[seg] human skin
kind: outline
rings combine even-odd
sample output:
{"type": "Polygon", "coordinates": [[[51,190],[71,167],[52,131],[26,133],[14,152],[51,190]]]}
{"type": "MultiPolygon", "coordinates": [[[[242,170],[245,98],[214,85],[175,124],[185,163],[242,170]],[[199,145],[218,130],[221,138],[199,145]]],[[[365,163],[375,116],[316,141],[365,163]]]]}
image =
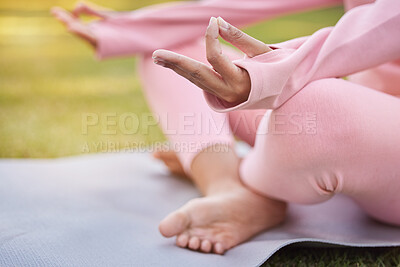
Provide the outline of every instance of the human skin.
{"type": "MultiPolygon", "coordinates": [[[[251,188],[266,196],[273,196],[285,201],[308,203],[314,203],[323,201],[329,198],[334,194],[340,192],[348,194],[354,198],[370,215],[380,220],[396,224],[399,220],[391,215],[396,213],[387,208],[388,199],[376,193],[379,191],[396,192],[398,185],[394,175],[399,172],[392,167],[397,165],[391,161],[399,156],[397,146],[389,146],[388,143],[396,144],[395,139],[398,135],[396,125],[399,125],[393,114],[396,114],[396,101],[387,96],[370,92],[371,89],[357,86],[335,79],[320,79],[302,88],[300,93],[288,100],[291,95],[284,93],[274,101],[263,102],[263,107],[271,107],[275,109],[272,115],[278,112],[298,112],[302,110],[316,112],[312,109],[308,110],[304,108],[309,107],[317,109],[319,118],[322,122],[331,121],[326,125],[322,124],[319,129],[327,128],[315,137],[299,135],[292,137],[285,135],[281,137],[270,135],[264,139],[260,139],[250,155],[245,159],[244,164],[241,168],[242,180],[251,188]],[[305,147],[301,147],[296,150],[308,152],[318,151],[330,143],[332,147],[340,148],[337,153],[331,154],[332,157],[325,158],[312,153],[300,158],[293,157],[288,163],[288,158],[282,156],[282,152],[292,154],[292,149],[300,144],[305,147]],[[347,159],[342,155],[349,155],[353,158],[361,158],[348,169],[343,169],[345,163],[336,159],[347,159]],[[342,135],[351,136],[351,140],[368,140],[371,145],[367,146],[363,143],[344,141],[344,145],[336,142],[342,135]],[[384,157],[371,155],[364,158],[348,152],[361,151],[375,151],[379,155],[388,154],[384,157]],[[380,103],[376,108],[378,112],[371,112],[364,104],[372,102],[380,103]],[[372,128],[380,128],[381,139],[376,138],[371,131],[372,128]],[[322,159],[326,169],[320,170],[315,167],[315,162],[320,162],[322,159]],[[335,125],[337,136],[332,134],[324,136],[326,132],[332,131],[332,127],[328,125],[335,125]],[[378,124],[382,117],[387,119],[388,124],[382,125],[378,124]],[[358,177],[362,179],[365,187],[357,185],[358,177]],[[321,178],[319,179],[311,180],[311,184],[305,183],[309,177],[321,178]],[[374,158],[379,160],[380,164],[368,162],[374,158]],[[258,174],[272,172],[276,177],[258,174]],[[337,120],[336,114],[340,114],[345,120],[337,120]],[[386,179],[375,183],[380,176],[387,177],[386,179]],[[320,109],[325,106],[332,107],[330,111],[320,109]],[[363,114],[357,114],[354,110],[365,110],[363,114]],[[333,173],[346,174],[333,177],[329,177],[333,173]],[[339,163],[343,165],[333,166],[327,163],[339,163]],[[315,103],[323,103],[322,107],[315,106],[315,103]],[[305,174],[305,177],[297,176],[292,174],[305,174]],[[336,100],[337,105],[332,105],[332,99],[336,100]],[[374,127],[368,126],[372,122],[376,123],[374,127]],[[376,168],[371,171],[364,166],[376,168]],[[347,99],[353,99],[353,103],[348,103],[347,99]],[[297,170],[293,166],[303,166],[297,170]],[[303,158],[313,160],[304,162],[303,158]],[[351,131],[350,133],[345,131],[348,127],[351,131]],[[285,173],[286,169],[294,173],[285,173]],[[261,170],[260,165],[267,168],[261,170]],[[378,186],[380,190],[372,190],[378,186]],[[355,101],[361,96],[361,101],[355,101]],[[369,121],[359,120],[369,118],[369,121]],[[347,176],[356,178],[346,179],[347,176]],[[374,173],[379,170],[379,175],[374,173]],[[355,95],[354,92],[362,92],[355,95]],[[385,113],[385,109],[391,112],[385,113]],[[337,139],[331,140],[332,136],[337,139]],[[361,133],[357,127],[362,129],[361,133]],[[386,171],[390,175],[385,175],[386,171]]],[[[219,253],[243,241],[255,233],[249,231],[233,242],[221,239],[213,241],[215,226],[215,221],[210,224],[204,223],[212,218],[220,224],[222,219],[212,214],[193,218],[193,214],[201,214],[204,209],[210,211],[210,207],[222,207],[229,212],[224,214],[223,223],[229,221],[231,225],[235,225],[232,214],[241,214],[245,211],[240,209],[241,203],[246,201],[242,198],[237,198],[237,205],[224,205],[223,200],[232,199],[218,190],[211,190],[211,192],[218,192],[222,195],[212,198],[211,205],[208,198],[196,200],[174,213],[161,223],[160,228],[162,233],[167,236],[177,235],[178,246],[186,246],[194,250],[203,249],[213,251],[219,253]],[[202,229],[207,229],[206,233],[200,233],[192,227],[194,224],[202,229]],[[235,212],[231,212],[233,207],[240,207],[235,212]],[[204,248],[200,240],[205,242],[204,248]],[[188,223],[188,218],[193,220],[188,223]]],[[[245,102],[246,107],[252,108],[251,104],[262,101],[253,97],[248,90],[248,78],[245,71],[241,70],[235,73],[240,73],[240,77],[224,77],[224,81],[239,81],[243,86],[235,87],[236,83],[228,82],[222,86],[213,86],[218,80],[212,79],[220,77],[211,71],[214,76],[210,76],[210,69],[203,68],[208,79],[202,79],[202,72],[195,68],[196,75],[189,75],[190,79],[195,76],[199,81],[194,80],[195,84],[200,84],[207,89],[206,97],[213,108],[220,111],[224,111],[243,108],[243,99],[250,98],[245,102]],[[224,101],[215,102],[214,96],[224,101]],[[216,104],[223,102],[224,106],[217,106],[216,104]],[[203,81],[209,82],[204,86],[203,81]],[[230,89],[233,94],[228,94],[230,89]]],[[[156,52],[156,61],[176,70],[176,66],[183,62],[180,69],[192,74],[193,70],[184,67],[199,66],[198,62],[167,51],[159,51],[158,58],[156,52]],[[175,59],[185,59],[181,62],[173,62],[175,59]]],[[[306,57],[311,54],[307,51],[312,43],[307,38],[290,42],[271,54],[279,54],[290,49],[299,49],[301,55],[306,57]]],[[[204,179],[197,179],[196,183],[206,195],[209,183],[223,184],[224,179],[220,181],[216,178],[207,183],[207,174],[204,179]]],[[[394,59],[389,53],[394,51],[387,49],[380,52],[379,57],[364,57],[368,59],[379,60],[367,66],[372,68],[380,59],[382,63],[389,58],[394,59]]],[[[231,166],[238,164],[233,157],[215,158],[214,162],[222,161],[216,168],[224,168],[222,163],[228,159],[232,161],[231,166]]],[[[189,165],[190,161],[186,161],[183,165],[193,168],[204,152],[200,152],[189,165]]],[[[243,64],[236,64],[244,69],[250,68],[253,64],[250,56],[243,64]]],[[[222,233],[233,233],[247,228],[244,227],[222,229],[222,233]]],[[[299,75],[295,76],[309,78],[309,74],[322,78],[321,73],[316,73],[311,70],[305,75],[299,75]]],[[[323,41],[329,31],[325,30],[320,32],[315,38],[323,41]]],[[[217,64],[230,63],[226,60],[219,61],[214,59],[214,64],[221,72],[225,71],[217,64]]],[[[231,173],[229,182],[237,181],[238,174],[231,173]]],[[[257,201],[253,207],[256,211],[264,205],[257,201]]],[[[260,59],[268,58],[270,53],[265,53],[265,57],[261,54],[254,62],[260,59]]],[[[351,67],[355,64],[340,64],[336,66],[351,67]]],[[[264,120],[262,128],[273,120],[264,120]]],[[[244,213],[243,218],[252,218],[251,214],[244,213]]],[[[148,68],[153,74],[158,73],[156,69],[148,68]]],[[[273,73],[278,77],[271,68],[266,74],[273,73]]],[[[201,169],[210,169],[207,163],[201,169]]],[[[237,33],[232,36],[239,37],[245,36],[237,33]]],[[[261,231],[267,227],[259,227],[256,231],[261,231]]],[[[342,74],[337,72],[332,76],[336,77],[342,74]]],[[[391,200],[392,193],[385,194],[391,200]]],[[[339,55],[336,59],[347,59],[339,55]]],[[[231,189],[238,195],[244,196],[235,190],[231,189]]],[[[220,35],[224,30],[219,26],[220,35]]],[[[215,41],[207,43],[217,45],[215,41]]],[[[252,81],[252,86],[258,82],[252,81]]],[[[209,29],[216,29],[212,25],[209,29]]],[[[360,47],[355,46],[358,52],[360,47]]],[[[316,70],[325,70],[321,67],[316,70]]],[[[365,59],[360,60],[354,62],[361,62],[365,59]]],[[[212,158],[208,154],[206,158],[212,158]]],[[[378,16],[373,16],[375,20],[378,16]]],[[[285,69],[281,69],[284,74],[285,69]]],[[[265,93],[261,92],[265,98],[265,93]]],[[[210,173],[209,177],[214,177],[210,173]]],[[[291,90],[287,92],[296,92],[291,90]]],[[[212,34],[208,36],[216,36],[212,34]]]]}
{"type": "MultiPolygon", "coordinates": [[[[240,161],[230,144],[217,144],[199,152],[192,161],[189,174],[183,170],[182,165],[173,152],[157,152],[154,156],[163,160],[171,171],[188,177],[192,180],[204,197],[192,200],[182,207],[165,218],[160,224],[160,232],[166,237],[176,236],[176,242],[177,246],[207,253],[223,254],[231,248],[247,240],[262,231],[278,225],[284,220],[286,212],[286,202],[275,200],[258,194],[243,185],[239,176],[239,165],[240,161]]],[[[97,42],[75,15],[86,10],[79,6],[79,12],[74,12],[75,16],[59,8],[53,9],[52,13],[67,26],[69,30],[95,47],[97,42]]],[[[253,52],[258,54],[269,50],[268,46],[250,37],[250,41],[258,45],[253,52]]],[[[244,77],[249,76],[243,72],[244,77]]]]}
{"type": "MultiPolygon", "coordinates": [[[[263,195],[286,201],[307,204],[318,203],[326,200],[338,193],[349,195],[371,216],[384,222],[399,225],[400,199],[395,192],[400,186],[398,179],[400,172],[399,166],[396,160],[400,157],[400,148],[396,140],[400,133],[399,120],[396,115],[399,111],[398,99],[388,94],[378,94],[370,88],[363,87],[336,78],[395,60],[400,57],[399,36],[400,11],[398,1],[383,0],[373,4],[364,5],[353,10],[344,16],[335,27],[320,30],[310,37],[290,41],[282,45],[277,45],[278,49],[253,57],[249,56],[245,59],[233,62],[225,61],[217,42],[206,41],[208,59],[213,69],[197,61],[166,50],[157,50],[153,55],[155,63],[168,68],[191,81],[203,90],[210,106],[216,111],[223,112],[264,107],[275,111],[291,107],[289,103],[300,102],[297,113],[301,106],[318,108],[312,103],[305,104],[308,100],[298,98],[319,87],[312,98],[321,97],[324,103],[315,114],[322,118],[320,129],[326,127],[322,133],[311,139],[298,133],[289,138],[270,137],[274,134],[259,136],[253,151],[245,160],[241,168],[241,177],[246,184],[263,195]],[[226,72],[233,64],[248,71],[251,83],[238,89],[223,81],[236,79],[238,84],[246,84],[249,80],[243,75],[226,72]],[[304,159],[311,159],[309,169],[300,157],[292,151],[283,149],[289,144],[294,148],[300,146],[304,159]],[[383,45],[382,49],[372,49],[364,46],[381,35],[383,45]],[[366,110],[367,103],[376,103],[375,113],[367,116],[368,112],[359,114],[356,110],[366,110]],[[287,155],[275,155],[272,151],[280,152],[286,151],[287,155]],[[345,113],[345,118],[338,115],[333,111],[339,107],[337,114],[345,113]],[[319,93],[330,95],[331,91],[335,94],[327,98],[319,93]],[[352,99],[354,108],[348,103],[348,99],[352,99]],[[391,120],[383,123],[379,117],[391,120]],[[326,106],[330,107],[333,114],[329,114],[326,106]],[[353,23],[361,20],[369,23],[353,23]],[[379,129],[380,135],[376,135],[375,129],[379,129]],[[335,143],[344,137],[341,144],[335,143]],[[379,195],[383,191],[391,193],[379,195]],[[302,147],[309,143],[310,148],[302,147]],[[390,202],[393,208],[387,208],[390,202]],[[337,97],[340,101],[333,102],[337,97]],[[294,168],[298,163],[300,168],[294,168]],[[368,51],[368,56],[363,55],[368,51]]],[[[216,40],[218,33],[223,36],[226,28],[222,19],[211,18],[205,40],[211,36],[216,40]]],[[[268,113],[260,128],[267,130],[271,121],[268,113]]],[[[392,90],[386,90],[399,96],[398,84],[393,84],[392,90]]],[[[238,39],[249,38],[243,33],[230,33],[238,39]]],[[[228,30],[240,31],[229,24],[228,30]]]]}

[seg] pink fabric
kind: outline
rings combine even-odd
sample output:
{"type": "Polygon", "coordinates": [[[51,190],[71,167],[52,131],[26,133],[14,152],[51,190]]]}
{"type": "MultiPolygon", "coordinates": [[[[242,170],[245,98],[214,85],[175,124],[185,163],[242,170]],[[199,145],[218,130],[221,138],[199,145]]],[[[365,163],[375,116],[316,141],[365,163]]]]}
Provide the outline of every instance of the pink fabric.
{"type": "Polygon", "coordinates": [[[151,53],[157,49],[172,49],[179,45],[193,41],[203,36],[211,16],[220,16],[237,26],[241,26],[280,15],[308,9],[340,4],[341,0],[270,0],[266,1],[262,0],[248,0],[244,1],[240,0],[204,0],[206,1],[178,2],[172,4],[153,6],[150,8],[129,12],[119,12],[118,15],[91,24],[91,29],[98,40],[98,45],[97,54],[98,58],[106,58],[114,56],[122,56],[126,55],[151,53]]]}
{"type": "Polygon", "coordinates": [[[342,193],[350,196],[372,216],[382,221],[400,225],[400,147],[400,99],[396,97],[340,79],[331,78],[318,80],[310,83],[278,109],[269,112],[261,122],[257,133],[255,146],[249,155],[243,161],[240,170],[243,181],[254,190],[272,197],[291,202],[309,204],[321,202],[330,198],[336,193],[342,193]]]}
{"type": "MultiPolygon", "coordinates": [[[[150,54],[142,55],[139,65],[139,71],[143,86],[145,95],[151,109],[157,116],[161,127],[164,133],[170,142],[173,149],[178,152],[178,155],[187,173],[190,173],[190,168],[193,158],[202,150],[207,147],[220,143],[231,144],[233,140],[233,136],[230,129],[228,117],[224,114],[213,111],[208,106],[204,98],[200,89],[190,82],[166,69],[154,64],[150,54]]],[[[202,62],[206,62],[204,41],[197,41],[185,46],[176,47],[174,51],[184,54],[202,62]]],[[[233,59],[237,59],[239,55],[231,49],[227,48],[224,50],[233,59]]]]}
{"type": "Polygon", "coordinates": [[[369,69],[356,73],[352,75],[348,76],[348,80],[386,93],[393,95],[400,96],[400,59],[396,62],[391,62],[377,66],[377,67],[369,69]]]}
{"type": "Polygon", "coordinates": [[[236,109],[267,108],[277,108],[309,83],[318,79],[342,77],[386,63],[400,58],[400,1],[390,0],[380,0],[374,3],[359,6],[346,13],[334,27],[325,28],[318,31],[308,38],[303,40],[294,49],[291,41],[288,45],[284,43],[273,46],[280,48],[256,57],[236,61],[237,65],[247,70],[251,78],[252,87],[247,101],[235,106],[208,93],[205,93],[206,98],[211,107],[216,111],[225,112],[236,109]]]}
{"type": "MultiPolygon", "coordinates": [[[[250,187],[262,194],[291,202],[306,203],[316,203],[326,200],[336,193],[342,193],[350,196],[369,214],[379,220],[400,225],[400,141],[400,100],[392,95],[400,95],[400,67],[394,60],[400,58],[400,2],[395,0],[380,0],[373,4],[360,5],[371,1],[345,1],[348,8],[356,6],[345,15],[335,27],[322,29],[311,36],[292,40],[276,45],[278,49],[251,59],[239,59],[236,64],[248,70],[252,84],[249,100],[237,106],[233,106],[213,96],[206,94],[206,99],[213,109],[228,113],[216,113],[209,108],[199,88],[170,71],[153,64],[150,54],[154,49],[167,48],[206,63],[205,50],[201,37],[204,33],[210,16],[221,16],[235,25],[243,25],[286,13],[334,4],[338,1],[303,0],[299,1],[284,0],[234,1],[222,0],[184,3],[138,11],[118,13],[91,26],[99,41],[98,57],[102,58],[132,54],[142,54],[139,67],[147,98],[151,107],[160,120],[160,124],[172,144],[182,148],[177,152],[188,173],[194,156],[205,147],[218,143],[231,143],[234,134],[255,147],[244,160],[240,168],[242,180],[250,187]],[[195,125],[206,125],[211,121],[217,128],[200,126],[199,132],[195,125]],[[348,75],[351,82],[335,78],[348,75]],[[182,119],[186,114],[189,122],[182,119]],[[181,146],[193,148],[184,150],[181,146]]],[[[225,48],[232,59],[243,57],[231,49],[225,48]]]]}

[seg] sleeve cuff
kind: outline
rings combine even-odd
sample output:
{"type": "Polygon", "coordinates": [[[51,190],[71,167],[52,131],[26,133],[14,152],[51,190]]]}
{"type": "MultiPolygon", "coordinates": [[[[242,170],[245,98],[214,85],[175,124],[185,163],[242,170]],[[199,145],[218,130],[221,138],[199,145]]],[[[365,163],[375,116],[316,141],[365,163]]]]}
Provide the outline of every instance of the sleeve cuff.
{"type": "Polygon", "coordinates": [[[95,37],[97,41],[97,43],[95,49],[95,58],[99,60],[102,60],[107,58],[111,56],[112,54],[112,44],[113,36],[110,32],[110,30],[104,25],[102,25],[102,21],[100,20],[101,21],[96,21],[89,24],[90,31],[92,32],[95,37]]]}
{"type": "Polygon", "coordinates": [[[240,60],[234,61],[234,64],[246,70],[249,74],[251,82],[251,87],[248,99],[246,101],[236,105],[223,100],[207,92],[204,92],[205,98],[210,107],[217,112],[228,112],[240,109],[269,109],[277,107],[279,103],[279,97],[288,78],[288,74],[290,73],[290,65],[284,60],[296,50],[294,49],[279,48],[267,53],[251,58],[245,58],[240,60]]]}

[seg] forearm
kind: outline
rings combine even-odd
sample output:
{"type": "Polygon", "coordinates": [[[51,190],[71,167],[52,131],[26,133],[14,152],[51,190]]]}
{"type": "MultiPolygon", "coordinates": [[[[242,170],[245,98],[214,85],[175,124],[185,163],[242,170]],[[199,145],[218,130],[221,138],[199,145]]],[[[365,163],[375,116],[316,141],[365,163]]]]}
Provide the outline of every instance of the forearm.
{"type": "Polygon", "coordinates": [[[90,25],[91,29],[97,40],[97,54],[99,58],[103,58],[141,53],[150,53],[159,48],[171,48],[177,45],[192,41],[204,35],[205,29],[211,16],[220,16],[225,18],[236,25],[242,26],[266,19],[289,13],[338,4],[342,1],[338,0],[300,0],[296,1],[288,0],[256,0],[244,1],[221,0],[217,1],[179,2],[173,5],[161,5],[135,11],[131,12],[119,12],[110,17],[100,21],[95,22],[90,25]]]}

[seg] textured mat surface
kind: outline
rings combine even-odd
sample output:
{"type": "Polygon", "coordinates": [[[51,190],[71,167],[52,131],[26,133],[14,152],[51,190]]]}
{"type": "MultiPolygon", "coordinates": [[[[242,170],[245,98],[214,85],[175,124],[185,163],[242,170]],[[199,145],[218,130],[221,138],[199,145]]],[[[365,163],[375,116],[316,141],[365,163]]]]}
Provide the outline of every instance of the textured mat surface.
{"type": "Polygon", "coordinates": [[[157,231],[158,222],[167,214],[198,194],[191,184],[168,175],[163,166],[148,154],[103,154],[51,160],[0,160],[0,266],[200,266],[256,266],[261,264],[280,248],[289,244],[303,242],[317,242],[355,246],[400,246],[400,229],[376,222],[368,218],[350,200],[340,196],[322,204],[311,206],[291,205],[289,211],[289,216],[285,224],[262,234],[248,242],[229,251],[223,256],[202,254],[174,247],[174,239],[164,239],[157,231]]]}

